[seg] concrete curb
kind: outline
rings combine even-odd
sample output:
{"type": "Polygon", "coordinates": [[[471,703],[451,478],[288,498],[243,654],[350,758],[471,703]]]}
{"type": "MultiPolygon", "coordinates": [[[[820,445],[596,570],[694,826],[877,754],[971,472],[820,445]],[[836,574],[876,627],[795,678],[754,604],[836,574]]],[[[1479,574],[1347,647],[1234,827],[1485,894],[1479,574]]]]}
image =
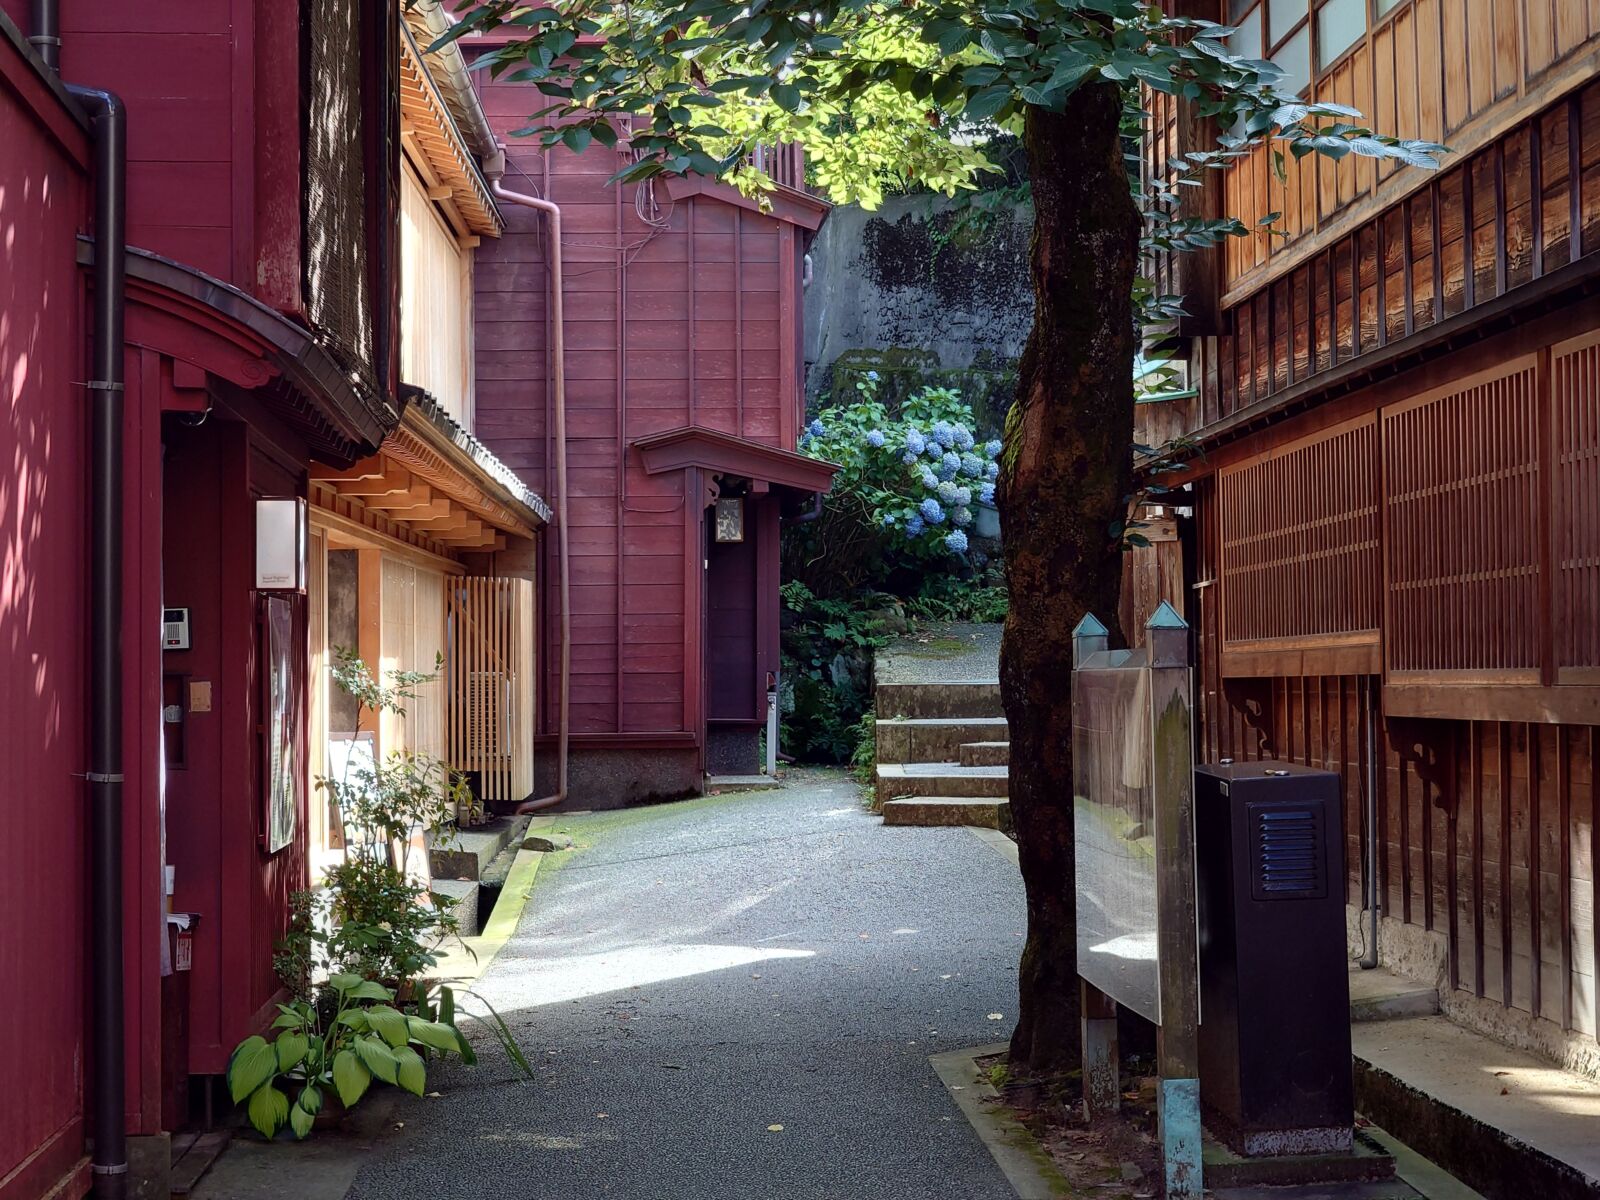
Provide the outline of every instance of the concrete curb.
{"type": "Polygon", "coordinates": [[[1059,1173],[1041,1145],[1027,1129],[999,1105],[999,1094],[978,1069],[975,1060],[1007,1051],[1007,1043],[997,1043],[930,1056],[931,1064],[1021,1200],[1053,1200],[1074,1194],[1067,1180],[1059,1173]]]}
{"type": "Polygon", "coordinates": [[[519,848],[489,920],[479,935],[459,939],[458,945],[442,956],[434,974],[442,981],[455,986],[470,986],[480,978],[506,943],[515,933],[546,852],[519,848]]]}

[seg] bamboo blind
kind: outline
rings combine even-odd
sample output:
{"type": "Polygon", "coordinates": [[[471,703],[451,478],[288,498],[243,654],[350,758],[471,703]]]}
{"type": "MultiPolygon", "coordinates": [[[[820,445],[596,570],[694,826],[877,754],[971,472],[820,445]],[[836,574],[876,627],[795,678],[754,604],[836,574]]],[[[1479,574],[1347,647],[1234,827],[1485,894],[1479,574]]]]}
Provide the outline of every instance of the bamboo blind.
{"type": "Polygon", "coordinates": [[[1563,681],[1600,682],[1600,521],[1595,518],[1600,512],[1600,334],[1593,334],[1554,348],[1552,357],[1555,448],[1555,612],[1557,663],[1563,681]]]}
{"type": "Polygon", "coordinates": [[[1378,499],[1375,419],[1369,416],[1219,473],[1223,641],[1229,644],[1261,642],[1308,644],[1366,634],[1375,637],[1379,621],[1378,499]]]}
{"type": "MultiPolygon", "coordinates": [[[[444,577],[441,573],[385,553],[382,562],[381,644],[383,673],[396,670],[432,673],[444,646],[444,577]]],[[[401,749],[442,758],[446,757],[441,680],[417,685],[414,696],[404,702],[405,715],[383,714],[380,739],[384,753],[401,749]]]]}
{"type": "Polygon", "coordinates": [[[448,759],[457,769],[478,773],[482,799],[493,802],[520,802],[533,791],[534,661],[534,594],[532,581],[513,578],[460,577],[449,581],[446,685],[448,696],[448,759]]]}
{"type": "Polygon", "coordinates": [[[1527,355],[1493,370],[1391,407],[1383,412],[1389,615],[1385,641],[1390,672],[1465,674],[1491,681],[1536,681],[1540,662],[1540,419],[1535,356],[1527,355]]]}

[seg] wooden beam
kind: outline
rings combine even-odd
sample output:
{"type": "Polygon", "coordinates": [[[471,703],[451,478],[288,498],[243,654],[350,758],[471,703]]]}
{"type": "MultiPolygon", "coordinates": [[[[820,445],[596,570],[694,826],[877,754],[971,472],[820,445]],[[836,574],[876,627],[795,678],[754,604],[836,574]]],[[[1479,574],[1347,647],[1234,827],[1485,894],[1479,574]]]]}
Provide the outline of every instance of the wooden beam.
{"type": "Polygon", "coordinates": [[[385,496],[374,496],[364,500],[367,508],[389,511],[392,515],[412,511],[429,506],[433,500],[432,490],[426,483],[413,479],[411,485],[406,491],[385,496]]]}
{"type": "Polygon", "coordinates": [[[326,464],[314,462],[310,464],[310,477],[314,480],[325,481],[333,484],[346,483],[357,483],[383,477],[385,462],[382,455],[373,454],[343,469],[335,468],[326,464]]]}
{"type": "Polygon", "coordinates": [[[380,477],[345,482],[341,481],[336,484],[340,494],[360,498],[390,496],[404,493],[412,487],[411,473],[404,468],[387,462],[380,477]]]}

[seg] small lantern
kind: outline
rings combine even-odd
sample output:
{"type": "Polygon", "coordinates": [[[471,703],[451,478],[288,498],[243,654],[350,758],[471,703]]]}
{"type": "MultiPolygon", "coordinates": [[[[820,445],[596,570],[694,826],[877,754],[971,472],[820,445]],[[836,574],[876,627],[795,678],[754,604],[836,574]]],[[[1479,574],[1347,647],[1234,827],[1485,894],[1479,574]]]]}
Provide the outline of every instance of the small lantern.
{"type": "Polygon", "coordinates": [[[715,507],[715,541],[719,543],[740,543],[745,540],[744,525],[744,497],[740,496],[718,497],[715,507]]]}

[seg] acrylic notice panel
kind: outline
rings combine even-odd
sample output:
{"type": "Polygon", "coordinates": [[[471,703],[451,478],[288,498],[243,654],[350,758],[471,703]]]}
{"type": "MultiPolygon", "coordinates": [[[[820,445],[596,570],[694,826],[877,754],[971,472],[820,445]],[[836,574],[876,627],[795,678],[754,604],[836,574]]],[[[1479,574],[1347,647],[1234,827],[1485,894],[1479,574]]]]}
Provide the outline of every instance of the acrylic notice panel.
{"type": "Polygon", "coordinates": [[[1157,952],[1157,894],[1155,824],[1151,785],[1150,671],[1144,667],[1145,652],[1114,651],[1097,654],[1073,674],[1073,742],[1077,900],[1077,969],[1081,977],[1120,1004],[1158,1024],[1161,1018],[1157,952]]]}

